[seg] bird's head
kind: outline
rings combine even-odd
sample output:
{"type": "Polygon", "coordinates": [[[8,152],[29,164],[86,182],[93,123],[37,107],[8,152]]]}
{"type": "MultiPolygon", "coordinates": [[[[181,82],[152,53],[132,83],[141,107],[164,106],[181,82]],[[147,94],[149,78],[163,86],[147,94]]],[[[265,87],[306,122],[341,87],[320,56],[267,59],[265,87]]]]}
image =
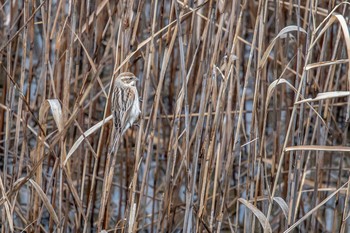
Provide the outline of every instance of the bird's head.
{"type": "Polygon", "coordinates": [[[125,73],[121,73],[117,78],[117,81],[121,81],[124,85],[131,86],[136,86],[136,81],[140,80],[132,73],[128,72],[123,72],[125,73]]]}

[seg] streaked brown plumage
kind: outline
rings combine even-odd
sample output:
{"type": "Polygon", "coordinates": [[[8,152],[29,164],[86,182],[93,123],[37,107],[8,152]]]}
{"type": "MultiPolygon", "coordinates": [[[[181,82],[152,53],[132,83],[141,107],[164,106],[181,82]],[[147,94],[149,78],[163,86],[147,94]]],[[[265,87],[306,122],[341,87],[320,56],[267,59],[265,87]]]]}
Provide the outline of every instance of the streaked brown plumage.
{"type": "Polygon", "coordinates": [[[138,118],[141,112],[140,109],[139,99],[138,92],[136,88],[136,82],[138,79],[135,75],[129,72],[124,72],[119,75],[115,80],[113,85],[112,106],[111,106],[116,133],[120,138],[124,134],[127,129],[133,125],[133,124],[138,118]]]}
{"type": "Polygon", "coordinates": [[[119,75],[113,82],[111,109],[113,115],[113,119],[115,131],[114,136],[114,141],[110,150],[107,156],[107,161],[105,169],[105,174],[107,174],[107,179],[104,179],[103,189],[102,193],[101,204],[98,221],[98,232],[102,231],[101,230],[105,215],[106,207],[113,178],[114,170],[116,162],[116,156],[113,156],[113,159],[111,163],[112,154],[118,150],[119,140],[128,128],[130,128],[138,118],[141,112],[140,107],[138,92],[136,88],[136,82],[138,79],[135,75],[129,72],[124,72],[119,75]]]}

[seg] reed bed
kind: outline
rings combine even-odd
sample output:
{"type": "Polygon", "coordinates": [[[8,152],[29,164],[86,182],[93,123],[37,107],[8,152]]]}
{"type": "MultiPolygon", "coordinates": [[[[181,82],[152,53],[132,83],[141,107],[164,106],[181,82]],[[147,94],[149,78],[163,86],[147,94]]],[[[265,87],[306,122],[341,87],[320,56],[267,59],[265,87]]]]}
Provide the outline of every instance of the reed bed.
{"type": "Polygon", "coordinates": [[[175,1],[147,0],[114,1],[1,0],[0,11],[0,228],[2,233],[13,232],[349,232],[350,153],[350,42],[349,27],[350,3],[346,1],[220,0],[175,1]],[[137,126],[132,126],[120,140],[117,154],[109,159],[107,155],[113,142],[111,109],[111,84],[114,77],[124,71],[134,72],[140,79],[137,85],[141,99],[142,113],[137,126]]]}

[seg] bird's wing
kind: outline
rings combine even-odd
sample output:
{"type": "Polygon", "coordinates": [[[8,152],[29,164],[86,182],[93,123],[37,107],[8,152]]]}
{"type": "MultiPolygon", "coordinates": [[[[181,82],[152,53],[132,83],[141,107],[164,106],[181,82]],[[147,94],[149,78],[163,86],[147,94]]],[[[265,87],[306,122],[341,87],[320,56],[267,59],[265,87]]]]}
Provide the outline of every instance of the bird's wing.
{"type": "Polygon", "coordinates": [[[131,106],[133,105],[135,99],[135,95],[134,91],[130,88],[116,88],[116,89],[113,96],[112,103],[112,109],[114,120],[115,127],[117,131],[117,132],[121,133],[123,132],[129,117],[130,113],[131,106]]]}
{"type": "Polygon", "coordinates": [[[135,94],[134,90],[131,89],[133,88],[128,88],[125,90],[127,94],[126,95],[126,99],[124,103],[125,103],[125,109],[124,114],[122,120],[122,128],[124,129],[126,125],[126,124],[129,120],[131,112],[130,114],[130,112],[134,103],[135,99],[135,94]]]}

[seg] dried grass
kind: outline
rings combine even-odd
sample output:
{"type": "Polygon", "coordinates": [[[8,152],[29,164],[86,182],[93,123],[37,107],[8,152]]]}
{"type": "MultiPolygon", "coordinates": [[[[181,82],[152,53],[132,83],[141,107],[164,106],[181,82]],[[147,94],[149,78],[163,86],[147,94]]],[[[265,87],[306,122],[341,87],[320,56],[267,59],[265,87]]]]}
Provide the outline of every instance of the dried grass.
{"type": "Polygon", "coordinates": [[[349,232],[350,155],[350,64],[349,1],[285,1],[249,0],[147,1],[83,1],[1,1],[0,12],[0,157],[0,232],[270,232],[349,232]],[[138,127],[132,127],[119,141],[117,155],[108,154],[113,143],[110,104],[112,76],[124,71],[134,72],[140,79],[138,88],[142,101],[142,114],[138,127]]]}

